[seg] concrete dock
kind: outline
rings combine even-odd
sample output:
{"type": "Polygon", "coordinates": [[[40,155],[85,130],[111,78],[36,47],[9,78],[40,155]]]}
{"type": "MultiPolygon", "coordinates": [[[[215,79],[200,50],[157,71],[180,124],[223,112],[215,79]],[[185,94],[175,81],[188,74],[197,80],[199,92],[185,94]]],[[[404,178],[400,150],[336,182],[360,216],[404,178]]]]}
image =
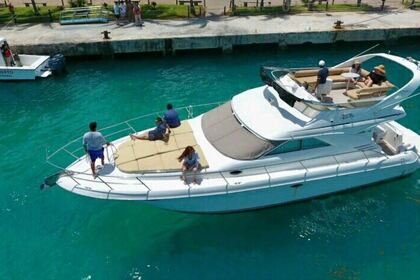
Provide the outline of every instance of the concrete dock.
{"type": "Polygon", "coordinates": [[[219,49],[229,52],[237,46],[257,44],[276,44],[280,46],[298,45],[305,43],[332,43],[342,41],[352,42],[363,41],[375,41],[394,40],[405,37],[420,37],[420,11],[403,9],[391,12],[369,13],[314,13],[291,15],[271,16],[233,17],[218,17],[201,19],[181,20],[147,20],[142,28],[130,24],[123,26],[118,26],[113,22],[106,24],[72,25],[62,26],[56,23],[52,24],[19,25],[0,28],[0,37],[6,38],[14,49],[20,53],[37,54],[48,54],[61,53],[67,56],[100,55],[128,53],[140,53],[157,52],[169,54],[182,50],[213,49],[219,49]],[[339,30],[332,27],[337,19],[344,22],[343,29],[339,30]],[[111,40],[104,40],[101,33],[105,30],[110,31],[111,40]]]}

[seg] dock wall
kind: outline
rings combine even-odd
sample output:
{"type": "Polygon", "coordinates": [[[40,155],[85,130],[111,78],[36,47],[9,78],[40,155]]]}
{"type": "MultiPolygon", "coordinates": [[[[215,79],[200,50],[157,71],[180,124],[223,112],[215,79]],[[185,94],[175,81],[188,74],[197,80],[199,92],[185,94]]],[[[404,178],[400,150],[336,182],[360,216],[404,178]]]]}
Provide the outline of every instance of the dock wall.
{"type": "Polygon", "coordinates": [[[339,42],[355,42],[378,41],[395,40],[407,37],[420,37],[420,28],[415,27],[411,28],[358,29],[346,30],[314,31],[300,32],[257,34],[224,35],[222,36],[215,35],[197,36],[183,36],[170,38],[136,39],[126,39],[122,40],[116,39],[106,40],[98,39],[97,41],[85,42],[74,42],[37,44],[13,45],[13,47],[18,53],[37,54],[51,54],[61,53],[67,56],[100,55],[108,55],[130,53],[153,53],[174,54],[178,51],[187,51],[205,49],[218,49],[228,52],[232,51],[235,47],[240,46],[264,44],[276,44],[282,47],[297,45],[308,43],[319,44],[325,44],[339,42]]]}

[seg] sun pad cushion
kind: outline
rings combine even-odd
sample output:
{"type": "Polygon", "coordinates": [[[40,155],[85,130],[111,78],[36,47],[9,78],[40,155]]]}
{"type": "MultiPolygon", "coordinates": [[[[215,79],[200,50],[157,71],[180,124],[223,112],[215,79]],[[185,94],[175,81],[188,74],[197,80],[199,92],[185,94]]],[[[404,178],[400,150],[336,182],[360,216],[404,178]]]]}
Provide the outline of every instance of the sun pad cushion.
{"type": "Polygon", "coordinates": [[[129,139],[119,146],[115,154],[117,167],[123,172],[134,173],[156,171],[166,171],[181,170],[181,164],[176,158],[181,155],[186,146],[193,146],[199,155],[200,157],[200,162],[203,168],[208,168],[208,163],[201,149],[198,145],[194,136],[192,130],[187,121],[183,121],[180,127],[171,130],[171,133],[168,142],[166,142],[159,140],[155,141],[139,140],[134,141],[129,139]]]}

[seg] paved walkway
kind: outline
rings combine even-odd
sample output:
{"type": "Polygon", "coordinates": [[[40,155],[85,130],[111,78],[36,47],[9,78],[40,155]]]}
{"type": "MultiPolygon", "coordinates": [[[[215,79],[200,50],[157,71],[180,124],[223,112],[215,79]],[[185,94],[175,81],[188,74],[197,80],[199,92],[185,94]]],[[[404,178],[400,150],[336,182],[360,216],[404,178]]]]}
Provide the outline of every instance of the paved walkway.
{"type": "Polygon", "coordinates": [[[6,37],[11,45],[25,45],[96,42],[103,41],[101,32],[105,30],[110,31],[112,40],[122,40],[164,38],[191,37],[256,34],[291,33],[314,31],[331,31],[334,21],[339,20],[344,22],[345,30],[358,30],[404,28],[420,28],[420,11],[405,10],[396,12],[384,13],[318,13],[276,16],[230,17],[216,17],[212,19],[168,20],[152,20],[146,21],[144,27],[137,27],[132,24],[124,26],[118,26],[114,23],[102,24],[71,25],[63,26],[56,23],[52,24],[20,25],[0,29],[0,37],[6,37]]]}

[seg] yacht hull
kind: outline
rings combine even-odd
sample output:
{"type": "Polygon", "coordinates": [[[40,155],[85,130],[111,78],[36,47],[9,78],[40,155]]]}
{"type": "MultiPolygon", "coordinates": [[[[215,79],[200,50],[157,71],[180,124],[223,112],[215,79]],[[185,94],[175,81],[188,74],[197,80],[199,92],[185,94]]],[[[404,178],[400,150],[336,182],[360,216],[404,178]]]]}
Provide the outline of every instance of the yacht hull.
{"type": "Polygon", "coordinates": [[[374,170],[366,172],[361,172],[329,178],[324,178],[306,182],[301,184],[293,184],[268,187],[264,186],[258,189],[225,194],[162,200],[144,201],[146,203],[153,206],[175,211],[195,213],[227,213],[254,210],[269,207],[300,201],[344,191],[408,175],[416,171],[419,166],[418,162],[390,168],[374,170]]]}

